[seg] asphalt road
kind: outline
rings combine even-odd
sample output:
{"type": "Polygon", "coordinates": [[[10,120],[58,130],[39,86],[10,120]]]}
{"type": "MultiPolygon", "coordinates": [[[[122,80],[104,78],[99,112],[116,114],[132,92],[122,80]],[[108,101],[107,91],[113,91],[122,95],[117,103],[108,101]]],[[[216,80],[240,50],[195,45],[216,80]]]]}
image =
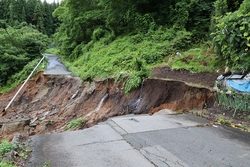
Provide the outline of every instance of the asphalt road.
{"type": "Polygon", "coordinates": [[[48,63],[47,68],[44,72],[44,75],[72,75],[72,73],[68,71],[66,67],[64,65],[61,60],[57,55],[51,54],[45,54],[48,60],[48,63]]]}
{"type": "Polygon", "coordinates": [[[50,162],[51,167],[155,167],[153,166],[162,167],[250,167],[250,134],[238,130],[223,126],[201,126],[209,121],[189,114],[172,115],[170,111],[165,110],[154,115],[130,115],[112,118],[104,122],[87,129],[76,131],[71,131],[54,134],[35,135],[30,138],[30,143],[33,149],[32,155],[27,167],[38,167],[43,166],[45,162],[50,162]]]}

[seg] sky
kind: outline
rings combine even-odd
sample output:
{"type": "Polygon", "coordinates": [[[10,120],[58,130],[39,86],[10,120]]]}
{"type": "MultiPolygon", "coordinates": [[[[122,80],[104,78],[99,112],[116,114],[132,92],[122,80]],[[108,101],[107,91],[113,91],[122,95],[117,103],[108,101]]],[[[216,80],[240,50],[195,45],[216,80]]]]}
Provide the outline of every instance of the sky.
{"type": "Polygon", "coordinates": [[[61,0],[42,0],[45,1],[48,3],[53,3],[54,1],[57,2],[61,2],[61,0]]]}

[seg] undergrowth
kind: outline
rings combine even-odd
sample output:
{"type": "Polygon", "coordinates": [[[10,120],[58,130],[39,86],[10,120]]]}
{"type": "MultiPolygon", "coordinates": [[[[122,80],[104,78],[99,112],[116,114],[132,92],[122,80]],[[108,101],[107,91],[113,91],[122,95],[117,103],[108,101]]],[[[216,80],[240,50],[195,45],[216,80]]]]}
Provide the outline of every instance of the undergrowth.
{"type": "Polygon", "coordinates": [[[132,89],[138,87],[144,78],[150,77],[150,73],[151,69],[160,64],[169,65],[175,69],[180,68],[189,70],[192,72],[197,72],[210,71],[214,70],[215,55],[209,52],[213,49],[209,47],[190,49],[192,46],[192,34],[183,30],[181,31],[175,31],[172,29],[166,29],[162,27],[155,31],[151,31],[146,34],[139,34],[128,36],[121,36],[112,41],[107,42],[107,38],[102,38],[98,41],[92,41],[87,44],[82,43],[75,48],[71,55],[62,56],[65,66],[76,75],[82,78],[83,81],[91,81],[97,78],[107,79],[106,77],[120,78],[116,81],[123,81],[125,91],[128,92],[132,89]],[[176,56],[175,52],[181,52],[181,56],[176,56]]]}
{"type": "Polygon", "coordinates": [[[83,118],[78,118],[76,119],[71,121],[66,128],[66,130],[70,130],[74,128],[80,127],[82,125],[86,122],[83,118]]]}
{"type": "Polygon", "coordinates": [[[0,164],[0,166],[3,167],[14,167],[16,166],[12,164],[14,163],[10,161],[11,162],[7,162],[3,161],[3,158],[5,154],[17,148],[17,145],[12,143],[5,140],[2,140],[0,146],[0,161],[1,159],[0,164]]]}
{"type": "Polygon", "coordinates": [[[19,142],[15,143],[10,142],[6,140],[2,140],[0,146],[0,167],[16,167],[12,156],[8,155],[10,159],[3,160],[6,155],[6,153],[13,151],[15,152],[15,155],[13,156],[17,157],[17,156],[21,158],[26,160],[28,157],[31,151],[31,150],[26,142],[20,143],[19,142]]]}
{"type": "MultiPolygon", "coordinates": [[[[199,45],[194,45],[192,39],[192,34],[183,30],[178,31],[162,27],[157,30],[142,34],[120,36],[116,38],[108,36],[98,40],[90,41],[88,44],[82,43],[77,46],[70,55],[60,56],[67,68],[75,75],[80,77],[84,81],[92,81],[95,79],[102,79],[104,80],[110,77],[116,78],[116,82],[124,82],[124,90],[128,93],[131,89],[139,87],[143,79],[150,77],[150,71],[155,67],[161,65],[165,65],[169,66],[173,69],[185,69],[195,73],[207,71],[208,72],[213,72],[217,69],[218,61],[215,54],[214,55],[212,45],[206,43],[199,45]]],[[[25,66],[23,70],[10,78],[6,86],[0,88],[0,93],[4,93],[9,91],[25,80],[38,62],[40,60],[36,59],[25,66]]],[[[56,48],[49,48],[45,52],[59,55],[60,51],[56,48]]],[[[42,64],[36,71],[42,70],[42,64]]]]}
{"type": "Polygon", "coordinates": [[[233,92],[229,94],[223,91],[217,93],[217,100],[219,104],[229,109],[234,109],[234,113],[233,116],[235,116],[236,112],[249,112],[250,108],[249,102],[250,98],[250,95],[246,94],[244,94],[233,92]]]}
{"type": "MultiPolygon", "coordinates": [[[[0,87],[0,93],[5,93],[17,87],[20,83],[24,82],[36,66],[41,59],[39,58],[40,59],[35,59],[27,64],[19,73],[17,73],[10,77],[10,79],[8,81],[6,86],[2,87],[0,87]]],[[[38,72],[46,68],[47,64],[47,60],[45,58],[44,60],[35,71],[33,74],[34,75],[38,72]]]]}
{"type": "MultiPolygon", "coordinates": [[[[218,67],[219,61],[220,60],[216,59],[216,55],[213,52],[213,47],[209,47],[205,45],[203,46],[198,46],[197,48],[193,48],[183,52],[177,52],[174,54],[169,56],[167,60],[167,64],[173,69],[184,69],[194,73],[207,72],[215,72],[218,67]]],[[[223,68],[223,63],[221,65],[223,68]]]]}

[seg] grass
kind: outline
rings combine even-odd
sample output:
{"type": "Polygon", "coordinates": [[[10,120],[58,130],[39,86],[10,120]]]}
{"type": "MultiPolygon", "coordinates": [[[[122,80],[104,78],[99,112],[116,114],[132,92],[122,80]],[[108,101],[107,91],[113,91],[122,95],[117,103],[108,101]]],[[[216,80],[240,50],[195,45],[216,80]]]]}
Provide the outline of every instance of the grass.
{"type": "Polygon", "coordinates": [[[16,145],[12,143],[5,140],[2,140],[0,146],[0,157],[2,160],[3,155],[8,152],[9,152],[18,146],[16,146],[16,145]]]}
{"type": "Polygon", "coordinates": [[[78,118],[76,119],[71,121],[66,128],[66,130],[70,130],[74,128],[80,127],[82,125],[86,123],[86,121],[82,118],[78,118]]]}
{"type": "Polygon", "coordinates": [[[23,159],[27,159],[28,155],[30,154],[31,150],[27,144],[26,142],[22,143],[15,143],[9,142],[5,140],[2,140],[0,146],[0,167],[16,167],[11,159],[9,162],[2,161],[5,154],[10,152],[14,150],[16,152],[16,156],[18,156],[22,158],[23,159]]]}
{"type": "Polygon", "coordinates": [[[14,166],[12,162],[0,162],[0,167],[16,167],[15,164],[14,166]]]}
{"type": "Polygon", "coordinates": [[[246,94],[242,94],[234,92],[230,93],[232,94],[227,94],[223,91],[217,93],[217,98],[218,104],[219,104],[228,108],[229,109],[234,109],[234,113],[233,116],[235,116],[237,111],[245,112],[249,112],[250,107],[249,103],[250,97],[250,95],[246,94]]]}
{"type": "Polygon", "coordinates": [[[50,160],[45,162],[44,163],[43,167],[50,167],[51,165],[50,166],[51,162],[50,160]]]}
{"type": "Polygon", "coordinates": [[[58,55],[60,52],[58,49],[53,47],[53,48],[46,49],[45,53],[54,54],[58,55]]]}
{"type": "Polygon", "coordinates": [[[1,159],[0,166],[3,167],[16,167],[12,164],[14,163],[10,161],[11,162],[4,162],[3,159],[4,155],[9,152],[17,148],[17,145],[13,143],[9,142],[5,140],[2,140],[0,146],[0,161],[1,159]]]}
{"type": "Polygon", "coordinates": [[[216,64],[220,63],[217,61],[216,56],[213,52],[213,48],[206,48],[205,46],[201,46],[198,48],[193,48],[188,50],[181,53],[177,53],[169,56],[167,59],[167,64],[173,69],[184,69],[194,73],[207,72],[215,72],[217,68],[218,68],[216,64]]]}
{"type": "Polygon", "coordinates": [[[216,121],[217,123],[227,125],[231,125],[233,122],[234,121],[222,115],[218,115],[216,121]]]}

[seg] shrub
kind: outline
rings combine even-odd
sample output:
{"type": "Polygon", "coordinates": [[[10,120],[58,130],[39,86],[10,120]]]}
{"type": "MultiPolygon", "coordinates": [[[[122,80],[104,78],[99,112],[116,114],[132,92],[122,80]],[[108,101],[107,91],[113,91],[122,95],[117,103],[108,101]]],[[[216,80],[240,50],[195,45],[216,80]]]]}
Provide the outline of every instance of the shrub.
{"type": "Polygon", "coordinates": [[[250,2],[248,1],[244,1],[238,10],[232,13],[227,13],[224,17],[218,18],[217,17],[216,31],[212,34],[216,48],[217,53],[227,62],[228,66],[232,66],[241,68],[250,69],[250,56],[249,58],[250,50],[250,32],[249,34],[250,26],[250,13],[246,11],[250,8],[250,2]]]}

